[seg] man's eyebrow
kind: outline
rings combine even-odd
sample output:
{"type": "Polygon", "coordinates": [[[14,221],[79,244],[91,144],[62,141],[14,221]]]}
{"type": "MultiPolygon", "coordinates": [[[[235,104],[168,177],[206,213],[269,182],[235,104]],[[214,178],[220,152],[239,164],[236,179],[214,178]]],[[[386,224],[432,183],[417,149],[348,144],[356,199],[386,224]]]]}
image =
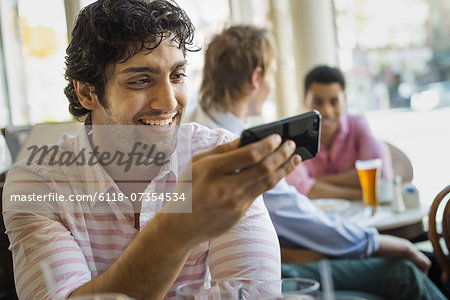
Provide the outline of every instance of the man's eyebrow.
{"type": "MultiPolygon", "coordinates": [[[[157,67],[143,66],[137,66],[133,67],[129,67],[121,71],[120,73],[150,73],[159,74],[161,73],[161,69],[157,67]]],[[[177,69],[181,67],[183,67],[187,64],[187,60],[184,60],[177,62],[170,68],[170,72],[172,72],[177,69]]]]}
{"type": "Polygon", "coordinates": [[[158,74],[161,72],[160,68],[156,68],[147,66],[140,66],[136,67],[129,67],[121,71],[120,73],[151,73],[158,74]]]}
{"type": "Polygon", "coordinates": [[[177,69],[183,67],[187,65],[187,60],[184,60],[180,61],[174,64],[171,68],[171,72],[172,72],[177,69]]]}

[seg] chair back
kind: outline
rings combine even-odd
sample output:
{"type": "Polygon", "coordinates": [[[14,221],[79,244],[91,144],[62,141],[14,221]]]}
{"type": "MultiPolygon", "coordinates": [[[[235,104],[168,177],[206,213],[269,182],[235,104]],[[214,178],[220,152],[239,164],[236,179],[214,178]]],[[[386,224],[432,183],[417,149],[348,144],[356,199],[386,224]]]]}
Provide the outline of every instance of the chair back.
{"type": "Polygon", "coordinates": [[[450,198],[450,185],[442,190],[436,197],[433,202],[429,214],[429,227],[428,236],[433,246],[434,254],[437,261],[442,270],[443,274],[443,279],[449,279],[450,275],[450,257],[448,253],[448,249],[450,249],[450,201],[447,200],[450,198]],[[436,214],[442,210],[443,205],[442,226],[442,233],[438,226],[437,217],[440,217],[436,214]],[[442,236],[443,240],[444,239],[447,249],[445,252],[440,242],[442,236]]]}
{"type": "Polygon", "coordinates": [[[385,142],[389,149],[391,156],[394,175],[400,175],[403,182],[412,182],[414,175],[413,168],[412,164],[410,160],[404,152],[395,146],[387,142],[385,142]]]}
{"type": "Polygon", "coordinates": [[[39,146],[53,144],[57,144],[62,134],[76,135],[81,127],[82,123],[74,121],[69,122],[51,123],[43,123],[30,126],[10,126],[2,129],[2,133],[4,134],[7,146],[10,151],[13,163],[22,159],[28,157],[29,153],[27,149],[30,146],[34,145],[39,146]]]}
{"type": "Polygon", "coordinates": [[[30,126],[10,126],[0,129],[4,137],[13,162],[16,161],[17,156],[21,150],[22,146],[26,141],[30,132],[34,126],[28,125],[30,126]]]}

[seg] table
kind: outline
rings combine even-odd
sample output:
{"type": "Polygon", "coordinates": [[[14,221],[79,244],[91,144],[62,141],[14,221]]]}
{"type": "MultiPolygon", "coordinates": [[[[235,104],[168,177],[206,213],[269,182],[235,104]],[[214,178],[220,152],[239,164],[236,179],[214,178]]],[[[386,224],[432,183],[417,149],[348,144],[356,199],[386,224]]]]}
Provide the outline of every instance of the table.
{"type": "Polygon", "coordinates": [[[361,201],[352,201],[350,207],[340,213],[342,217],[359,225],[364,227],[368,226],[372,226],[378,229],[380,233],[393,235],[411,240],[423,234],[424,234],[423,222],[422,221],[424,217],[428,215],[429,210],[429,206],[422,204],[418,207],[408,209],[401,213],[396,213],[392,211],[390,204],[383,204],[378,207],[374,216],[368,215],[361,201]]]}

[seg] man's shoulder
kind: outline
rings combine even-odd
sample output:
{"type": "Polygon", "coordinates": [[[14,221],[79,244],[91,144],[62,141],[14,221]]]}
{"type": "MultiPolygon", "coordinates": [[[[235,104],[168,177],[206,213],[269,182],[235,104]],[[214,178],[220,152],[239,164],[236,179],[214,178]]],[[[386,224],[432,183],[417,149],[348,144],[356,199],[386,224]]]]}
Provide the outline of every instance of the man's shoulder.
{"type": "Polygon", "coordinates": [[[77,156],[76,150],[77,136],[69,134],[63,134],[57,143],[53,144],[38,144],[26,145],[22,152],[22,157],[12,165],[8,172],[7,178],[22,181],[30,180],[35,181],[36,177],[42,180],[49,178],[55,179],[64,178],[66,172],[61,168],[77,156]]]}
{"type": "Polygon", "coordinates": [[[203,150],[207,150],[212,148],[218,145],[230,142],[237,138],[237,136],[227,130],[222,128],[216,129],[212,129],[194,122],[190,122],[181,125],[180,135],[179,138],[179,142],[183,143],[190,142],[193,152],[199,152],[203,150]]]}
{"type": "Polygon", "coordinates": [[[219,140],[220,144],[230,142],[238,137],[227,129],[221,128],[212,129],[203,125],[193,122],[189,122],[191,123],[187,123],[180,125],[185,128],[184,131],[190,132],[193,140],[200,140],[209,143],[217,144],[219,140]]]}
{"type": "Polygon", "coordinates": [[[360,114],[346,114],[344,117],[344,122],[346,122],[346,126],[347,126],[351,136],[359,136],[360,134],[364,134],[371,131],[370,130],[369,124],[365,116],[360,114]]]}
{"type": "Polygon", "coordinates": [[[23,151],[23,155],[16,165],[20,166],[31,165],[38,164],[36,165],[50,166],[55,165],[51,162],[59,158],[65,153],[66,156],[75,151],[77,142],[77,136],[69,134],[62,134],[59,139],[58,143],[48,144],[40,144],[26,145],[26,147],[23,151]]]}

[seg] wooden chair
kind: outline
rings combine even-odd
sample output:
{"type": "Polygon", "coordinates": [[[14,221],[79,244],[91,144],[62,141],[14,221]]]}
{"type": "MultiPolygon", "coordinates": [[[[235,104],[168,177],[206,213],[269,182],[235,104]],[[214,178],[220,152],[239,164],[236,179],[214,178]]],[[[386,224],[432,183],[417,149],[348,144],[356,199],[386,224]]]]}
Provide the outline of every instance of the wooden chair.
{"type": "Polygon", "coordinates": [[[444,239],[447,249],[450,249],[450,201],[447,200],[450,198],[450,185],[442,190],[436,197],[433,202],[429,214],[429,227],[428,236],[433,246],[434,254],[437,261],[442,270],[442,279],[447,281],[450,277],[450,257],[447,250],[445,253],[440,243],[441,237],[444,239]],[[440,233],[437,227],[437,223],[436,219],[438,211],[442,211],[440,207],[444,207],[442,218],[442,233],[440,233]]]}
{"type": "Polygon", "coordinates": [[[323,254],[316,251],[300,248],[296,245],[288,240],[284,238],[279,236],[279,240],[281,249],[281,262],[285,264],[295,263],[302,264],[314,262],[328,257],[323,254]]]}
{"type": "Polygon", "coordinates": [[[303,249],[299,249],[281,248],[281,262],[285,264],[295,263],[300,264],[304,264],[317,261],[323,259],[327,258],[327,256],[321,253],[311,250],[303,249]]]}

